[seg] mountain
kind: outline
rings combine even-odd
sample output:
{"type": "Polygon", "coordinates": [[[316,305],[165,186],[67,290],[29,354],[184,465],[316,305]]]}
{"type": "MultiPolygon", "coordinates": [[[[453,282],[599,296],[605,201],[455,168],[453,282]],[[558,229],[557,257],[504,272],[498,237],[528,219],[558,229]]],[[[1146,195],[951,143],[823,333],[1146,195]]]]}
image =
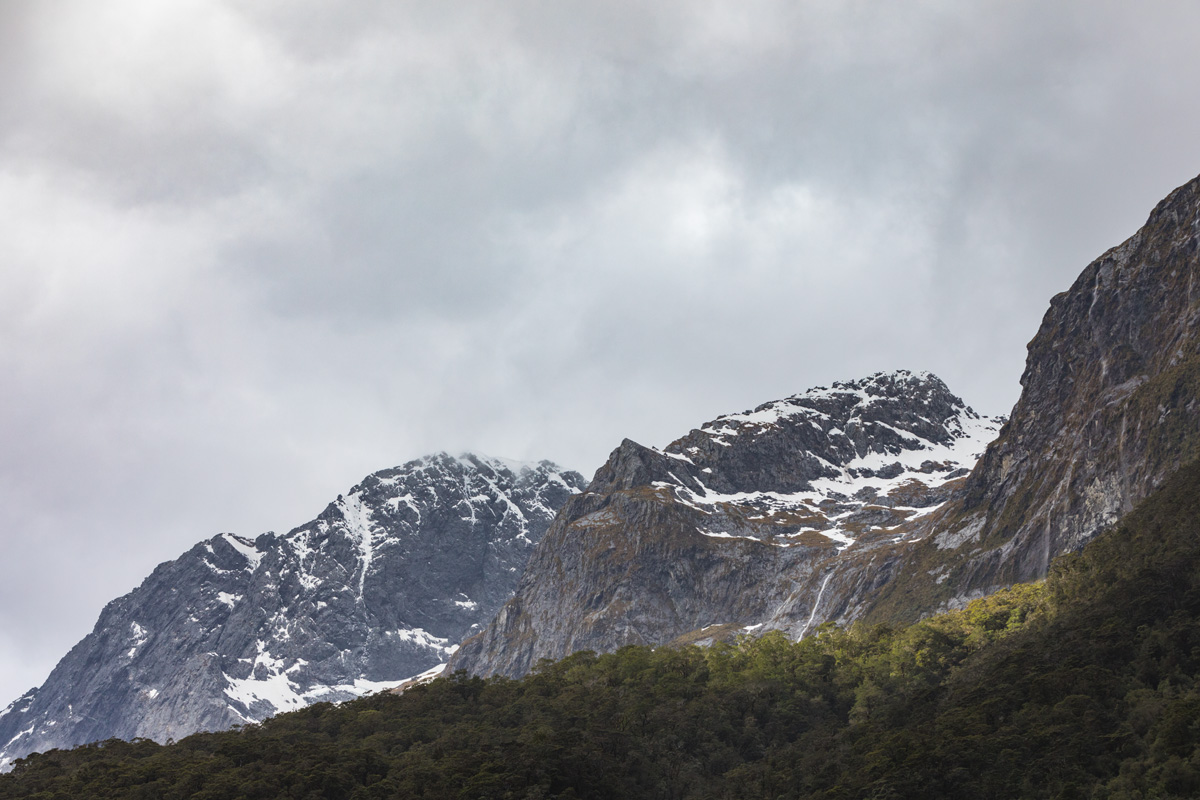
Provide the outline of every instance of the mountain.
{"type": "Polygon", "coordinates": [[[1157,205],[1140,231],[1090,264],[1067,291],[1054,297],[1037,334],[1029,344],[1022,393],[1007,424],[966,482],[961,497],[946,506],[920,541],[915,541],[894,565],[895,579],[870,598],[869,620],[908,621],[940,608],[954,607],[1006,585],[1044,576],[1053,557],[1077,549],[1129,511],[1183,465],[1200,456],[1200,182],[1199,177],[1173,191],[1157,205]]]}
{"type": "Polygon", "coordinates": [[[969,458],[996,430],[958,409],[939,382],[903,373],[820,390],[708,423],[659,452],[627,441],[615,451],[587,491],[567,504],[534,554],[514,597],[481,634],[465,642],[450,666],[484,674],[523,675],[542,657],[561,657],[578,649],[610,651],[626,644],[707,641],[744,631],[777,629],[800,638],[825,621],[911,622],[934,611],[957,608],[998,588],[1045,575],[1053,557],[1080,548],[1200,453],[1200,178],[1165,197],[1136,234],[1089,265],[1069,290],[1055,297],[1029,350],[1020,400],[977,466],[969,458]]]}
{"type": "Polygon", "coordinates": [[[546,462],[522,465],[471,455],[454,458],[443,453],[374,473],[327,506],[316,519],[281,536],[268,532],[253,540],[226,533],[200,543],[175,560],[161,565],[135,590],[105,606],[94,629],[61,660],[44,684],[0,711],[0,768],[27,753],[111,738],[177,739],[198,730],[220,730],[322,700],[342,700],[394,684],[444,663],[462,638],[479,629],[511,594],[531,552],[561,505],[584,487],[583,477],[546,462]]]}
{"type": "MultiPolygon", "coordinates": [[[[1021,397],[1008,421],[979,417],[933,375],[899,371],[817,389],[706,423],[661,450],[625,440],[587,486],[549,466],[517,473],[498,463],[442,456],[369,478],[311,523],[282,537],[216,537],[156,571],[141,588],[107,607],[96,630],[66,657],[46,684],[0,712],[1,757],[108,736],[163,738],[258,718],[322,698],[341,698],[450,660],[450,670],[520,676],[544,659],[634,645],[705,643],[768,630],[803,640],[828,621],[902,622],[958,607],[1001,586],[1046,575],[1057,555],[1077,551],[1200,456],[1200,301],[1195,291],[1200,263],[1200,182],[1199,178],[1170,193],[1135,235],[1088,266],[1069,290],[1055,297],[1029,350],[1021,397]],[[481,574],[506,577],[505,591],[487,595],[481,574]],[[518,498],[520,481],[531,476],[534,487],[518,498]],[[408,479],[428,465],[429,483],[408,479]]],[[[1171,695],[1169,680],[1194,680],[1191,629],[1172,640],[1145,638],[1133,619],[1138,651],[1156,665],[1131,672],[1128,697],[1104,694],[1105,714],[1137,707],[1132,733],[1144,736],[1171,695]]],[[[1163,573],[1151,580],[1131,568],[1137,548],[1072,584],[1077,595],[1119,573],[1125,577],[1105,608],[1156,603],[1167,611],[1195,604],[1191,575],[1171,559],[1145,567],[1163,573]],[[1153,586],[1153,597],[1139,598],[1139,586],[1153,586]]],[[[1030,688],[1053,722],[1078,711],[1094,723],[1104,715],[1074,695],[1059,696],[1096,672],[1055,673],[1057,663],[1097,632],[1077,625],[1063,633],[1076,638],[1041,662],[1050,677],[1030,688]]],[[[990,726],[1020,722],[1030,695],[1016,693],[1013,708],[983,720],[965,716],[943,721],[968,741],[990,726]]],[[[888,693],[875,680],[856,683],[854,704],[867,724],[888,693]]],[[[1148,745],[1154,758],[1176,758],[1177,724],[1148,745]]],[[[1098,658],[1129,662],[1132,635],[1110,643],[1098,658]]],[[[997,679],[1011,683],[1030,654],[1005,659],[997,679]]],[[[919,628],[916,668],[942,635],[919,628]]],[[[1172,549],[1186,538],[1191,513],[1173,521],[1172,549]]],[[[1194,476],[1171,494],[1173,510],[1195,492],[1194,476]]],[[[647,720],[649,706],[620,717],[621,727],[647,720]]],[[[1130,731],[1105,725],[1103,736],[1128,738],[1130,731]]],[[[898,753],[923,743],[919,730],[898,753]]],[[[1018,731],[1005,746],[1024,746],[1018,731]]],[[[549,741],[539,728],[529,742],[549,741]]]]}
{"type": "Polygon", "coordinates": [[[701,642],[743,631],[783,630],[796,639],[829,617],[822,599],[836,564],[907,536],[919,521],[948,501],[1002,422],[977,415],[932,374],[898,371],[818,388],[738,414],[719,416],[658,451],[626,439],[613,453],[584,492],[569,499],[534,553],[515,594],[484,632],[464,643],[449,667],[484,674],[524,675],[540,658],[559,658],[581,649],[608,651],[627,644],[659,644],[678,639],[701,642]]]}

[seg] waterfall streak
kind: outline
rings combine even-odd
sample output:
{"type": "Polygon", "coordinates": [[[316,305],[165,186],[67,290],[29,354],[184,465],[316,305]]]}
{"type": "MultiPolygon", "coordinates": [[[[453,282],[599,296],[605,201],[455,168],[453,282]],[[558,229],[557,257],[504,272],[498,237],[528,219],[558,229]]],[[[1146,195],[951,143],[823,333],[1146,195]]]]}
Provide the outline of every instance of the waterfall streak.
{"type": "Polygon", "coordinates": [[[821,600],[825,591],[827,585],[829,581],[833,576],[833,572],[826,576],[822,584],[814,603],[812,611],[798,639],[803,639],[812,624],[819,609],[821,600]]]}

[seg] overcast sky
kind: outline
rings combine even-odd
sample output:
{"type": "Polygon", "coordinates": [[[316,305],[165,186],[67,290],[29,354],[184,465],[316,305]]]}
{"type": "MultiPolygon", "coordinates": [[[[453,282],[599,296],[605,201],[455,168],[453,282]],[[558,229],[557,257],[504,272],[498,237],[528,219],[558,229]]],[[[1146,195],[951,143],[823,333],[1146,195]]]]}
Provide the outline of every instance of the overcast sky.
{"type": "Polygon", "coordinates": [[[219,532],[283,531],[306,521],[366,474],[440,449],[554,461],[590,474],[625,436],[660,447],[705,420],[832,381],[890,368],[931,369],[980,412],[1006,413],[1017,398],[1025,350],[1048,304],[1093,258],[1133,233],[1164,194],[1200,172],[1200,4],[1188,2],[697,2],[319,2],[295,0],[2,0],[0,21],[0,706],[43,679],[109,600],[132,589],[158,563],[219,532]]]}

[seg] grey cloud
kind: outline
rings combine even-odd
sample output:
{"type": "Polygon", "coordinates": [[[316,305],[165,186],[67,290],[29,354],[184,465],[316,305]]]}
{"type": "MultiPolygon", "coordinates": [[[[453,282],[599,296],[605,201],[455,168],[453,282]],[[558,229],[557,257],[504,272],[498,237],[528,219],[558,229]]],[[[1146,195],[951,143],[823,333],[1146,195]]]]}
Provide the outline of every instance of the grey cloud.
{"type": "Polygon", "coordinates": [[[934,370],[981,411],[1004,412],[1016,398],[1024,351],[1051,294],[1066,287],[1087,262],[1137,228],[1154,202],[1200,169],[1200,116],[1191,40],[1200,10],[1187,3],[978,3],[537,3],[249,2],[172,7],[144,0],[4,4],[0,33],[0,363],[7,384],[0,396],[0,495],[7,511],[0,579],[0,692],[14,696],[90,625],[101,604],[198,539],[228,528],[245,534],[300,524],[365,473],[439,448],[554,459],[588,472],[625,436],[660,445],[709,418],[833,380],[893,367],[934,370]],[[15,649],[40,666],[19,669],[15,649]]]}

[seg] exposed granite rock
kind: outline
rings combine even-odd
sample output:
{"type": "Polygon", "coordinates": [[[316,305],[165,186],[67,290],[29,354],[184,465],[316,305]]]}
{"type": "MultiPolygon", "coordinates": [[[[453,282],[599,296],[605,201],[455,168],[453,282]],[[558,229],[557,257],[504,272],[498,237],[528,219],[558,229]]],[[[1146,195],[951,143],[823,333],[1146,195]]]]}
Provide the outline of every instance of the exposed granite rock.
{"type": "Polygon", "coordinates": [[[43,686],[23,696],[0,715],[0,766],[27,753],[115,737],[167,740],[202,730],[223,729],[317,701],[345,699],[396,683],[446,661],[461,639],[480,628],[511,595],[532,549],[567,498],[584,487],[583,477],[550,464],[516,465],[469,455],[457,459],[442,453],[370,475],[308,523],[281,537],[270,532],[252,540],[225,533],[200,543],[179,558],[159,566],[139,588],[105,606],[93,631],[66,655],[43,686]]]}

